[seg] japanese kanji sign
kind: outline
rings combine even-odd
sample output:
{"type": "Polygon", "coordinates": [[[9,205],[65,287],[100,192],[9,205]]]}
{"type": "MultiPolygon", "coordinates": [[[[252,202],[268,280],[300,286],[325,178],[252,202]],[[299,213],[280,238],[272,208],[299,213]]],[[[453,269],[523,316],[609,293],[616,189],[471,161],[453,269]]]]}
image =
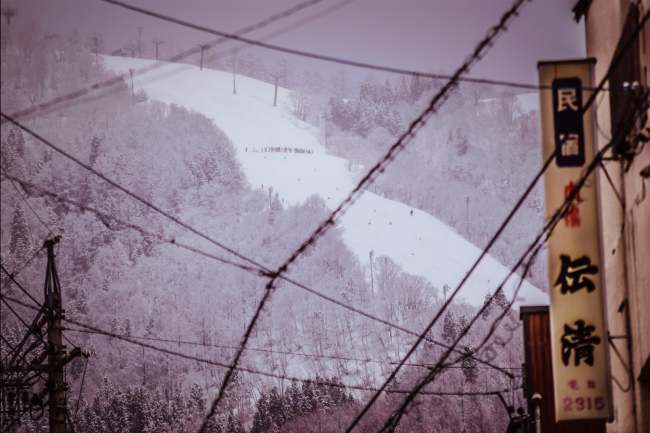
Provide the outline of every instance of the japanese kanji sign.
{"type": "MultiPolygon", "coordinates": [[[[604,305],[604,281],[600,239],[601,235],[596,173],[588,178],[580,191],[576,193],[562,221],[548,240],[548,265],[549,269],[551,340],[556,421],[575,420],[609,419],[612,414],[606,323],[604,305]]],[[[592,93],[594,60],[573,61],[541,62],[538,66],[540,85],[547,89],[540,91],[543,159],[556,156],[544,175],[546,218],[550,218],[573,192],[587,164],[593,160],[595,152],[594,113],[591,108],[583,111],[583,102],[588,100],[592,93]]]]}
{"type": "Polygon", "coordinates": [[[554,131],[556,155],[556,163],[558,167],[582,167],[585,162],[585,150],[583,120],[580,110],[582,106],[581,80],[577,78],[557,78],[552,81],[554,131]]]}

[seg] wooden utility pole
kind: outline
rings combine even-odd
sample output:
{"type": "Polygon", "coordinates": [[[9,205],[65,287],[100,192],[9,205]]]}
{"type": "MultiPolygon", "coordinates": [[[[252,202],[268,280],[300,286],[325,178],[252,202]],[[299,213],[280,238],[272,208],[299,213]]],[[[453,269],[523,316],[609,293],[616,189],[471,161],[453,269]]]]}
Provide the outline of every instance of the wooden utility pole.
{"type": "Polygon", "coordinates": [[[7,25],[10,25],[11,16],[12,17],[17,15],[17,8],[12,8],[8,6],[6,8],[2,8],[1,11],[1,15],[6,17],[6,21],[7,25]]]}
{"type": "Polygon", "coordinates": [[[137,48],[137,47],[134,42],[132,42],[127,45],[126,49],[131,51],[132,53],[132,58],[135,58],[135,51],[137,48]]]}
{"type": "Polygon", "coordinates": [[[46,240],[45,244],[48,256],[45,287],[45,303],[48,307],[48,323],[47,327],[48,333],[48,363],[51,368],[48,375],[50,392],[49,405],[49,417],[50,433],[66,433],[66,402],[65,393],[68,385],[64,382],[63,367],[63,360],[65,349],[62,339],[61,319],[65,312],[62,308],[61,290],[54,260],[54,240],[46,240]]]}
{"type": "MultiPolygon", "coordinates": [[[[325,126],[325,139],[326,149],[328,149],[328,145],[329,127],[329,120],[327,112],[324,114],[325,126]]],[[[375,184],[375,194],[376,192],[376,182],[375,184]]]]}
{"type": "Polygon", "coordinates": [[[281,76],[282,75],[275,75],[271,74],[271,78],[272,76],[275,80],[275,87],[274,102],[273,106],[276,107],[277,98],[278,82],[278,81],[281,76]]]}
{"type": "Polygon", "coordinates": [[[96,63],[96,68],[98,68],[98,37],[96,36],[94,36],[95,44],[96,63]]]}
{"type": "Polygon", "coordinates": [[[50,433],[66,433],[66,397],[67,385],[64,381],[64,366],[76,357],[83,356],[87,358],[89,354],[77,347],[68,352],[62,341],[63,337],[62,333],[61,320],[65,318],[65,311],[62,307],[61,289],[54,259],[53,247],[60,239],[45,240],[44,246],[47,250],[48,257],[44,290],[45,300],[21,342],[15,347],[10,347],[12,354],[4,357],[0,372],[2,377],[0,384],[2,395],[8,396],[3,402],[3,411],[8,415],[3,419],[11,425],[3,430],[8,431],[15,425],[20,425],[21,418],[41,409],[47,396],[50,433]],[[38,384],[41,388],[40,392],[30,395],[30,389],[35,387],[33,372],[47,375],[47,382],[38,384]],[[42,352],[30,360],[26,359],[30,353],[37,350],[40,345],[42,352]],[[42,334],[42,329],[47,324],[47,342],[42,334]],[[26,344],[33,336],[37,340],[31,345],[26,344]],[[47,364],[42,364],[47,358],[47,364]]]}
{"type": "Polygon", "coordinates": [[[144,27],[138,27],[136,28],[139,33],[139,40],[138,44],[139,58],[142,58],[142,54],[141,47],[142,47],[141,40],[141,36],[143,28],[144,27]]]}
{"type": "Polygon", "coordinates": [[[210,47],[209,43],[205,42],[201,42],[196,46],[200,47],[201,51],[200,68],[201,71],[202,69],[204,50],[210,47]]]}
{"type": "Polygon", "coordinates": [[[374,250],[371,250],[369,254],[370,273],[371,275],[371,289],[374,294],[374,289],[373,270],[373,262],[374,250]]]}
{"type": "Polygon", "coordinates": [[[233,94],[236,94],[235,75],[235,67],[238,56],[238,50],[236,47],[232,50],[230,59],[232,64],[233,76],[233,94]]]}
{"type": "Polygon", "coordinates": [[[158,45],[164,43],[164,41],[159,37],[154,37],[151,42],[156,45],[156,60],[158,60],[158,45]]]}
{"type": "Polygon", "coordinates": [[[133,75],[136,70],[137,69],[130,68],[129,71],[131,76],[132,86],[132,95],[134,99],[134,88],[133,75]]]}

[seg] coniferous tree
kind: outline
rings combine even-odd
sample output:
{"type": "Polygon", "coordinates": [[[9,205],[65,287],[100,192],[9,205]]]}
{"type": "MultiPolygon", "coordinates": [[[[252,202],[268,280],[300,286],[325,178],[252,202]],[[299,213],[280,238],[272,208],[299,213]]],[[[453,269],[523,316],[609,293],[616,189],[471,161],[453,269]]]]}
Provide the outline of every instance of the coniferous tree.
{"type": "Polygon", "coordinates": [[[228,422],[227,427],[225,433],[245,433],[244,427],[243,427],[242,423],[231,415],[229,415],[228,418],[228,422]]]}
{"type": "Polygon", "coordinates": [[[131,337],[131,336],[133,332],[133,326],[131,322],[130,318],[127,317],[124,327],[124,332],[127,337],[131,337]]]}
{"type": "Polygon", "coordinates": [[[191,411],[195,411],[202,415],[205,412],[207,403],[207,398],[202,387],[198,383],[194,382],[190,390],[188,401],[188,409],[191,411]]]}
{"type": "Polygon", "coordinates": [[[253,420],[253,425],[250,433],[264,433],[270,429],[272,425],[270,416],[269,411],[269,404],[267,396],[265,393],[262,393],[256,404],[256,411],[253,420]]]}
{"type": "Polygon", "coordinates": [[[448,343],[452,343],[456,340],[458,327],[455,317],[451,311],[448,311],[444,318],[443,325],[443,329],[442,336],[444,340],[448,343]]]}
{"type": "Polygon", "coordinates": [[[29,235],[29,228],[25,212],[22,207],[22,203],[18,202],[15,208],[10,233],[10,252],[14,258],[15,267],[21,267],[26,261],[28,257],[30,248],[29,235]]]}
{"type": "Polygon", "coordinates": [[[509,306],[510,301],[507,299],[503,291],[504,290],[498,290],[494,299],[493,303],[498,306],[503,310],[507,309],[509,306]]]}
{"type": "Polygon", "coordinates": [[[185,433],[186,403],[184,402],[184,398],[178,386],[174,391],[171,403],[170,418],[170,424],[174,431],[185,433]]]}
{"type": "Polygon", "coordinates": [[[392,88],[388,79],[387,78],[385,84],[382,89],[380,98],[380,102],[384,104],[391,105],[395,104],[395,97],[394,92],[392,88]]]}
{"type": "MultiPolygon", "coordinates": [[[[470,320],[467,315],[462,314],[464,315],[461,315],[458,321],[457,328],[457,336],[459,336],[465,329],[469,327],[470,320]]],[[[470,328],[465,336],[469,336],[471,333],[472,329],[470,328]]]]}
{"type": "Polygon", "coordinates": [[[409,99],[411,103],[417,102],[421,96],[424,90],[424,86],[422,81],[420,75],[416,73],[414,73],[411,78],[411,81],[409,91],[409,99]]]}
{"type": "Polygon", "coordinates": [[[468,140],[467,136],[463,135],[461,131],[461,128],[459,127],[456,132],[456,143],[458,156],[463,156],[467,154],[470,148],[470,144],[468,140]]]}
{"type": "Polygon", "coordinates": [[[96,131],[93,135],[91,143],[91,150],[89,160],[91,168],[96,162],[97,158],[99,155],[100,148],[102,144],[106,137],[106,133],[104,133],[100,136],[96,131]]]}
{"type": "Polygon", "coordinates": [[[482,316],[483,319],[487,319],[491,313],[493,309],[494,305],[494,301],[492,300],[491,302],[491,295],[490,293],[486,293],[484,301],[484,304],[485,308],[483,309],[482,316]]]}
{"type": "Polygon", "coordinates": [[[109,290],[110,280],[108,274],[105,274],[104,277],[101,288],[103,291],[108,292],[109,290]]]}
{"type": "Polygon", "coordinates": [[[2,141],[2,166],[6,171],[10,171],[13,167],[17,159],[24,157],[25,140],[20,129],[16,128],[11,128],[6,141],[2,141]]]}
{"type": "Polygon", "coordinates": [[[8,139],[8,143],[11,147],[15,149],[18,156],[24,157],[25,141],[22,130],[19,128],[13,128],[10,132],[8,139]],[[13,137],[11,136],[13,131],[13,137]]]}
{"type": "Polygon", "coordinates": [[[356,282],[353,277],[350,277],[343,291],[342,295],[348,304],[353,303],[357,299],[358,295],[358,287],[356,282]]]}
{"type": "Polygon", "coordinates": [[[268,410],[269,418],[273,428],[280,431],[286,420],[282,399],[282,396],[278,393],[277,388],[273,387],[271,390],[268,397],[268,410]]]}
{"type": "Polygon", "coordinates": [[[478,376],[477,359],[473,358],[474,352],[472,346],[464,347],[464,356],[461,363],[462,371],[465,378],[465,382],[475,383],[478,376]]]}
{"type": "Polygon", "coordinates": [[[410,93],[409,89],[407,85],[406,78],[402,76],[399,90],[398,91],[398,97],[402,100],[410,103],[410,93]]]}

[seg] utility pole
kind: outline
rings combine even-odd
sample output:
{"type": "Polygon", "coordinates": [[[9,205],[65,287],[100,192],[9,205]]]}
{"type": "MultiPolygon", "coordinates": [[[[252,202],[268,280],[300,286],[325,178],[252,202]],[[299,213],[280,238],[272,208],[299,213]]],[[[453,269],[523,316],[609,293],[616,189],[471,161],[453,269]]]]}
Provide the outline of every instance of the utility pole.
{"type": "Polygon", "coordinates": [[[131,42],[127,45],[126,49],[131,51],[132,53],[132,58],[135,58],[135,51],[137,48],[137,47],[134,42],[131,42]]]}
{"type": "Polygon", "coordinates": [[[96,63],[96,68],[98,68],[98,37],[96,36],[94,36],[95,45],[96,63]]]}
{"type": "Polygon", "coordinates": [[[4,420],[11,425],[2,431],[9,431],[14,426],[19,426],[21,417],[40,410],[45,405],[44,401],[48,395],[49,433],[66,433],[66,392],[69,386],[64,381],[64,366],[73,359],[80,356],[89,357],[89,353],[77,347],[68,353],[63,342],[61,320],[65,318],[65,311],[62,307],[61,288],[55,263],[53,248],[60,238],[56,237],[45,241],[44,246],[47,250],[48,257],[44,290],[45,299],[23,339],[16,347],[9,347],[13,354],[3,357],[0,384],[3,396],[6,395],[6,406],[3,398],[3,409],[8,415],[4,420]],[[47,381],[41,384],[41,392],[30,394],[30,388],[36,385],[33,380],[36,376],[26,380],[31,373],[47,375],[47,381]],[[40,347],[42,352],[28,362],[27,355],[40,347]],[[43,338],[42,329],[47,324],[47,341],[43,338]],[[35,342],[25,348],[27,342],[34,336],[35,342]],[[47,358],[47,364],[42,364],[47,358]]]}
{"type": "Polygon", "coordinates": [[[210,47],[209,43],[205,42],[200,42],[200,43],[196,45],[201,48],[200,71],[201,69],[202,71],[203,58],[204,54],[204,50],[210,47]]]}
{"type": "Polygon", "coordinates": [[[17,8],[12,8],[8,6],[6,8],[2,8],[1,11],[1,15],[6,17],[6,21],[7,25],[10,25],[11,16],[12,17],[17,15],[17,8]]]}
{"type": "Polygon", "coordinates": [[[66,312],[62,308],[61,290],[55,264],[53,251],[54,241],[48,239],[45,243],[48,256],[45,287],[45,303],[48,307],[48,346],[49,352],[48,363],[51,367],[49,374],[50,393],[49,404],[49,417],[50,433],[66,433],[66,404],[65,392],[68,386],[64,381],[62,360],[65,349],[62,339],[61,319],[66,312]]]}
{"type": "Polygon", "coordinates": [[[136,28],[139,33],[139,42],[138,44],[139,58],[142,58],[141,43],[141,35],[143,28],[144,27],[138,27],[136,28]]]}
{"type": "MultiPolygon", "coordinates": [[[[328,145],[329,127],[329,118],[327,113],[326,111],[324,115],[325,125],[325,139],[326,149],[328,149],[328,145]]],[[[376,192],[376,182],[375,184],[375,194],[376,192]]]]}
{"type": "Polygon", "coordinates": [[[276,107],[277,97],[278,83],[278,79],[282,76],[280,75],[276,75],[270,74],[275,80],[275,87],[274,102],[273,106],[276,107]]]}
{"type": "Polygon", "coordinates": [[[233,77],[233,94],[236,94],[235,77],[235,67],[238,56],[238,50],[236,47],[232,49],[231,56],[230,58],[232,63],[233,77]]]}
{"type": "Polygon", "coordinates": [[[156,45],[156,60],[158,60],[158,45],[164,43],[164,41],[159,37],[154,37],[151,42],[156,45]]]}
{"type": "Polygon", "coordinates": [[[131,76],[132,86],[132,95],[134,99],[134,90],[133,75],[136,70],[137,69],[130,68],[129,71],[131,76]]]}
{"type": "Polygon", "coordinates": [[[371,289],[374,294],[374,290],[373,271],[373,262],[374,250],[371,250],[369,254],[370,271],[371,277],[371,289]]]}

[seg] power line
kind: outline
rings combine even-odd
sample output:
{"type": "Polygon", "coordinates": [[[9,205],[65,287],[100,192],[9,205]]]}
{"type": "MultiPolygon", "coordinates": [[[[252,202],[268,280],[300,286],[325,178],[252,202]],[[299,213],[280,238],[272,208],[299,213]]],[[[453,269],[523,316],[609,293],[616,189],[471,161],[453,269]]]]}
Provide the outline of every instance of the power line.
{"type": "MultiPolygon", "coordinates": [[[[79,409],[81,399],[82,395],[83,386],[84,386],[86,370],[88,365],[89,360],[88,356],[85,363],[82,377],[82,381],[80,387],[79,393],[77,401],[77,405],[75,411],[74,423],[76,423],[76,421],[79,409]]],[[[71,424],[73,423],[71,419],[71,424]]]]}
{"type": "MultiPolygon", "coordinates": [[[[575,198],[591,174],[600,164],[605,153],[620,141],[625,139],[626,134],[620,131],[628,131],[633,125],[638,115],[633,112],[624,124],[624,128],[619,128],[613,140],[601,149],[584,171],[573,190],[545,225],[536,238],[511,271],[490,300],[491,301],[501,289],[507,280],[524,261],[529,253],[533,252],[524,271],[523,279],[528,271],[531,264],[545,243],[552,234],[556,226],[562,219],[572,204],[575,198]]],[[[390,427],[395,427],[405,412],[408,406],[422,388],[433,380],[452,351],[448,350],[432,370],[413,390],[405,400],[401,407],[388,420],[381,431],[385,431],[390,427]]],[[[515,292],[514,296],[507,309],[493,324],[487,336],[481,344],[480,348],[487,342],[506,313],[511,307],[515,300],[521,284],[515,292]]],[[[457,345],[466,334],[488,304],[486,304],[476,315],[455,341],[453,346],[457,345]]],[[[641,100],[645,102],[635,108],[641,113],[650,107],[650,88],[644,94],[641,100]]],[[[650,12],[647,13],[646,20],[650,16],[650,12]]],[[[608,78],[604,77],[603,82],[608,78]]]]}
{"type": "MultiPolygon", "coordinates": [[[[508,224],[516,212],[522,204],[539,179],[554,159],[555,155],[553,153],[545,162],[541,170],[535,177],[504,222],[488,244],[475,263],[452,294],[450,298],[434,318],[424,332],[418,339],[411,349],[402,361],[382,387],[383,390],[388,384],[397,374],[403,364],[412,354],[423,340],[425,336],[440,318],[443,312],[448,306],[467,280],[482,259],[508,224]]],[[[649,11],[641,21],[635,32],[628,40],[621,51],[613,59],[607,72],[595,90],[581,109],[580,108],[580,118],[593,103],[597,95],[603,88],[605,83],[632,44],[634,40],[639,34],[644,25],[650,15],[649,11]]],[[[346,431],[348,433],[354,428],[367,412],[379,396],[378,392],[368,403],[346,431]]],[[[512,12],[517,4],[516,2],[512,9],[506,13],[506,15],[512,12]]],[[[572,200],[577,192],[574,191],[570,195],[572,200]]],[[[562,140],[562,143],[567,140],[568,136],[562,140]]],[[[515,269],[520,265],[519,261],[515,269]]]]}
{"type": "Polygon", "coordinates": [[[246,261],[261,269],[265,269],[265,267],[241,254],[229,247],[223,244],[182,221],[148,201],[142,198],[132,191],[127,189],[119,184],[67,152],[20,123],[11,117],[1,112],[0,115],[35,138],[85,169],[99,177],[114,187],[118,189],[179,225],[194,233],[213,244],[216,245],[237,257],[246,261]]]}
{"type": "MultiPolygon", "coordinates": [[[[446,101],[450,89],[458,84],[458,78],[468,73],[472,66],[479,61],[489,50],[513,18],[517,15],[525,0],[516,0],[512,8],[502,16],[500,23],[489,30],[487,35],[476,47],[474,51],[464,62],[454,75],[438,92],[432,99],[429,105],[411,125],[408,129],[400,138],[358,184],[350,194],[337,208],[289,258],[276,272],[270,279],[266,287],[266,291],[242,339],[241,348],[237,353],[223,382],[221,389],[200,429],[200,433],[205,433],[208,421],[214,414],[219,402],[222,398],[233,371],[236,366],[259,316],[274,288],[274,284],[279,275],[285,274],[289,266],[312,244],[323,235],[335,222],[336,217],[344,214],[347,209],[352,206],[358,197],[363,193],[363,189],[374,182],[374,178],[385,171],[387,167],[423,126],[436,109],[446,101]]],[[[425,336],[423,335],[418,338],[417,346],[425,336]]],[[[387,386],[388,382],[383,386],[382,391],[387,386]]],[[[429,333],[430,326],[425,333],[429,333]]]]}
{"type": "MultiPolygon", "coordinates": [[[[0,339],[7,345],[10,350],[23,360],[24,363],[29,364],[24,356],[19,353],[16,348],[15,348],[3,337],[1,333],[0,335],[0,339]]],[[[47,380],[43,377],[41,372],[37,371],[36,372],[36,373],[43,381],[47,380]]],[[[4,299],[5,298],[0,298],[1,299],[6,303],[4,304],[8,306],[8,304],[4,299]]],[[[9,307],[11,311],[15,314],[16,314],[11,307],[9,307]]]]}
{"type": "MultiPolygon", "coordinates": [[[[156,12],[114,0],[100,0],[126,9],[179,25],[255,46],[284,53],[361,68],[404,75],[416,75],[429,78],[449,80],[455,78],[449,75],[428,73],[376,65],[317,54],[309,52],[287,48],[265,43],[259,40],[254,40],[241,37],[237,35],[198,25],[169,16],[164,15],[156,12]]],[[[487,84],[537,90],[546,89],[551,89],[547,86],[524,84],[504,81],[472,78],[463,78],[458,81],[464,81],[483,84],[487,84]]]]}
{"type": "MultiPolygon", "coordinates": [[[[19,118],[57,105],[64,102],[80,98],[88,94],[91,90],[105,88],[121,83],[126,74],[107,80],[102,83],[57,97],[46,103],[31,107],[16,113],[12,114],[12,117],[19,118]]],[[[250,25],[235,32],[234,35],[242,35],[262,28],[272,23],[290,16],[308,7],[313,6],[323,0],[308,0],[279,13],[273,15],[255,24],[250,25]]],[[[171,62],[176,62],[199,52],[196,48],[191,48],[164,61],[158,61],[146,67],[139,71],[139,75],[152,71],[171,62]]],[[[336,4],[337,8],[331,7],[300,21],[302,25],[328,14],[339,8],[348,4],[356,0],[346,0],[336,4]]],[[[215,46],[230,40],[231,39],[221,37],[211,42],[210,45],[215,46]]],[[[94,99],[99,99],[110,95],[110,93],[98,96],[94,99]]]]}
{"type": "MultiPolygon", "coordinates": [[[[397,426],[406,409],[412,400],[419,392],[422,388],[432,382],[436,375],[444,369],[449,368],[449,364],[443,364],[451,352],[449,349],[436,364],[436,365],[430,368],[431,372],[424,377],[416,386],[407,397],[405,401],[402,405],[386,422],[380,432],[384,432],[390,427],[397,426]]],[[[518,268],[521,262],[528,255],[527,251],[522,258],[499,286],[495,292],[479,311],[475,315],[470,322],[462,331],[451,347],[455,347],[467,334],[476,321],[491,303],[504,286],[507,281],[514,273],[514,269],[518,268]]],[[[514,292],[514,294],[510,303],[493,323],[489,332],[482,342],[475,351],[479,351],[491,336],[496,329],[496,326],[510,310],[516,299],[519,291],[533,261],[531,257],[528,263],[525,270],[520,278],[520,282],[514,292]]],[[[464,358],[461,355],[453,362],[456,363],[464,358]]],[[[536,253],[540,251],[541,245],[536,251],[536,253]]]]}
{"type": "MultiPolygon", "coordinates": [[[[15,280],[15,276],[14,275],[9,273],[4,266],[0,264],[0,268],[11,280],[18,287],[37,305],[42,309],[44,310],[44,306],[40,303],[15,280]]],[[[64,335],[62,335],[63,338],[74,347],[77,348],[78,346],[73,343],[64,335]]],[[[41,338],[42,340],[42,337],[38,337],[41,338]]]]}
{"type": "MultiPolygon", "coordinates": [[[[18,276],[18,274],[28,266],[33,260],[43,249],[43,247],[41,247],[16,271],[12,272],[9,276],[14,278],[18,276]]],[[[11,282],[8,282],[2,287],[2,291],[6,291],[5,290],[10,283],[11,282]]]]}
{"type": "MultiPolygon", "coordinates": [[[[55,236],[51,229],[47,225],[34,210],[20,191],[14,183],[13,179],[9,179],[11,184],[14,188],[22,200],[28,207],[50,234],[54,237],[55,236]]],[[[4,168],[5,167],[1,167],[2,171],[5,175],[6,177],[6,172],[4,168]]]]}
{"type": "MultiPolygon", "coordinates": [[[[258,348],[246,348],[245,351],[250,351],[303,357],[312,358],[323,358],[327,359],[347,361],[367,363],[375,363],[383,365],[397,363],[390,361],[384,361],[368,358],[364,359],[330,355],[325,355],[275,350],[258,348]]],[[[165,342],[175,344],[179,344],[225,349],[237,349],[239,347],[189,341],[138,336],[128,336],[131,338],[142,340],[165,342]]],[[[93,334],[99,334],[98,332],[81,329],[67,328],[67,331],[79,332],[93,334]]],[[[429,368],[428,364],[419,364],[411,363],[406,366],[429,368]]],[[[521,369],[521,367],[499,367],[503,369],[521,369]]]]}
{"type": "MultiPolygon", "coordinates": [[[[109,225],[109,220],[113,220],[121,226],[127,227],[135,230],[139,232],[144,236],[153,237],[176,247],[182,248],[195,253],[218,261],[222,263],[231,265],[260,276],[268,276],[273,275],[272,271],[250,259],[245,259],[250,263],[256,264],[260,269],[254,268],[239,264],[203,251],[180,242],[174,238],[168,239],[156,233],[151,232],[131,223],[129,223],[114,216],[98,210],[88,205],[82,205],[75,201],[58,195],[43,188],[32,185],[31,189],[60,202],[73,205],[84,211],[88,211],[96,215],[107,228],[114,230],[119,229],[109,225]]],[[[416,337],[420,334],[398,325],[351,306],[307,286],[284,275],[279,275],[280,278],[327,301],[332,303],[368,318],[416,337]]],[[[506,373],[504,370],[488,361],[478,358],[474,358],[479,362],[492,368],[500,371],[506,373]]],[[[446,348],[450,347],[432,338],[427,338],[427,342],[446,348]]],[[[10,175],[4,174],[10,179],[17,179],[10,175]]],[[[457,352],[462,354],[461,350],[457,352]]]]}
{"type": "MultiPolygon", "coordinates": [[[[66,317],[63,320],[67,322],[105,336],[111,337],[136,345],[154,350],[162,353],[224,368],[230,368],[230,366],[219,362],[197,357],[136,341],[129,337],[102,330],[66,317]]],[[[277,379],[286,380],[325,386],[363,391],[378,391],[377,389],[369,387],[352,385],[346,385],[342,383],[333,383],[326,381],[319,381],[275,374],[256,370],[244,367],[237,367],[236,370],[277,379]]],[[[509,392],[509,389],[498,391],[494,391],[471,393],[425,392],[421,394],[428,395],[489,395],[504,392],[509,392]]],[[[0,299],[7,300],[31,309],[36,310],[36,308],[4,294],[0,294],[0,299]]],[[[409,392],[408,390],[398,390],[390,389],[385,393],[405,394],[409,392]]]]}
{"type": "MultiPolygon", "coordinates": [[[[17,118],[23,117],[66,101],[80,98],[89,93],[91,89],[98,89],[114,85],[122,82],[125,74],[96,85],[55,98],[49,102],[28,108],[19,112],[12,113],[12,117],[17,118]]],[[[356,0],[344,0],[330,7],[290,25],[262,37],[258,41],[264,41],[285,33],[330,13],[337,9],[346,5],[356,0]]],[[[463,77],[459,77],[459,81],[463,81],[481,84],[538,90],[547,89],[548,87],[504,81],[463,77]]],[[[449,75],[429,73],[370,65],[366,65],[371,69],[408,75],[417,75],[437,79],[451,79],[449,75]]],[[[198,52],[196,49],[190,49],[165,61],[161,61],[146,67],[139,71],[139,75],[143,74],[158,68],[169,62],[175,62],[198,52]]],[[[348,63],[352,66],[366,67],[360,63],[350,62],[339,59],[341,63],[348,63]]],[[[229,39],[225,36],[211,44],[215,45],[229,39]]],[[[166,77],[181,72],[180,68],[165,75],[166,77]]],[[[245,33],[243,29],[228,36],[237,36],[245,33]]],[[[95,96],[92,100],[97,100],[110,95],[108,94],[95,96]]],[[[602,89],[610,91],[616,91],[624,89],[602,89]]],[[[156,81],[162,77],[158,77],[148,82],[156,81]]],[[[593,90],[588,87],[582,87],[586,90],[593,90]]],[[[90,100],[80,102],[92,102],[90,100]]]]}

